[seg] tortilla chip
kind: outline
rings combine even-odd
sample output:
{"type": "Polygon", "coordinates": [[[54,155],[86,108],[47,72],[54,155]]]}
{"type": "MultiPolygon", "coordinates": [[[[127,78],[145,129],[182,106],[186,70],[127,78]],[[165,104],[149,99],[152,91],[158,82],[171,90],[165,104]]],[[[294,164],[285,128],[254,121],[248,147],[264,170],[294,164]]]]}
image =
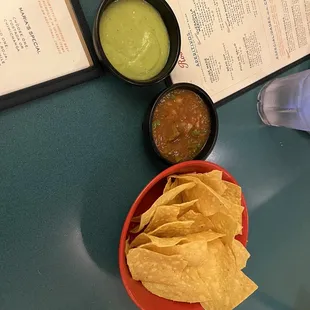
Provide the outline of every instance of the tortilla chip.
{"type": "Polygon", "coordinates": [[[148,225],[143,232],[147,233],[153,230],[162,225],[170,222],[177,221],[177,218],[180,211],[180,207],[177,205],[171,205],[166,206],[159,206],[156,210],[153,217],[148,225]]]}
{"type": "Polygon", "coordinates": [[[214,304],[207,302],[202,302],[201,305],[204,309],[209,310],[215,310],[219,309],[228,310],[234,309],[236,307],[252,294],[258,288],[256,284],[250,279],[241,271],[237,271],[234,277],[230,282],[227,290],[221,297],[221,299],[223,302],[219,308],[214,307],[214,304]]]}
{"type": "Polygon", "coordinates": [[[183,201],[189,201],[193,200],[198,199],[198,201],[195,205],[199,211],[206,216],[212,215],[218,212],[229,213],[225,205],[221,200],[219,195],[213,190],[208,186],[201,182],[199,179],[192,176],[176,176],[179,180],[180,184],[188,184],[188,182],[192,182],[196,183],[196,186],[191,188],[187,189],[182,193],[183,201]]]}
{"type": "Polygon", "coordinates": [[[250,257],[250,253],[247,250],[239,241],[234,239],[232,243],[232,251],[235,257],[236,261],[237,267],[241,270],[246,267],[247,261],[250,257]]]}
{"type": "MultiPolygon", "coordinates": [[[[184,273],[184,278],[173,285],[162,284],[150,282],[142,282],[143,285],[147,290],[156,295],[167,299],[182,302],[195,303],[204,301],[208,300],[209,296],[208,291],[206,291],[202,281],[197,274],[196,278],[195,278],[189,271],[184,273]],[[191,274],[191,278],[185,278],[185,277],[189,273],[191,274]]],[[[197,272],[194,268],[193,273],[197,272]]],[[[191,269],[186,268],[186,271],[191,269]]]]}
{"type": "Polygon", "coordinates": [[[127,238],[125,242],[125,255],[127,255],[129,251],[130,247],[129,246],[129,238],[127,238]]]}
{"type": "Polygon", "coordinates": [[[152,241],[151,240],[151,239],[149,235],[145,233],[140,233],[142,234],[137,235],[134,240],[130,243],[129,248],[132,248],[137,247],[143,244],[145,244],[152,241]]]}
{"type": "Polygon", "coordinates": [[[136,217],[135,217],[131,219],[131,222],[134,223],[139,223],[140,221],[140,216],[136,217]]]}
{"type": "Polygon", "coordinates": [[[227,187],[224,182],[221,178],[222,174],[219,170],[219,174],[210,172],[211,173],[206,173],[186,174],[181,176],[184,177],[192,177],[196,178],[206,185],[213,189],[216,192],[220,195],[224,195],[222,194],[226,191],[227,187]]]}
{"type": "Polygon", "coordinates": [[[198,199],[198,201],[195,205],[199,212],[200,212],[206,216],[212,215],[218,212],[221,212],[225,214],[230,215],[235,219],[236,219],[240,225],[242,222],[242,213],[244,208],[240,205],[234,203],[226,199],[221,196],[209,186],[205,184],[198,179],[192,176],[174,176],[179,178],[179,184],[185,184],[188,182],[195,182],[196,184],[195,188],[185,190],[182,194],[183,201],[198,199]]]}
{"type": "Polygon", "coordinates": [[[179,204],[175,204],[166,206],[159,206],[156,210],[153,217],[150,222],[146,228],[144,232],[148,233],[149,232],[166,223],[177,221],[177,219],[179,212],[183,212],[187,210],[197,202],[197,200],[195,200],[188,202],[179,204]]]}
{"type": "Polygon", "coordinates": [[[220,240],[216,240],[207,244],[212,246],[211,247],[206,259],[202,265],[193,267],[187,266],[182,273],[181,279],[172,285],[145,282],[141,283],[150,291],[154,294],[169,299],[182,302],[188,302],[192,303],[197,302],[205,302],[205,305],[212,305],[208,309],[218,310],[226,309],[222,306],[224,303],[222,297],[225,289],[227,289],[227,280],[229,284],[236,272],[234,258],[228,247],[225,247],[220,240]]]}
{"type": "Polygon", "coordinates": [[[214,170],[205,174],[208,175],[208,176],[218,180],[222,180],[222,171],[216,170],[214,170]]]}
{"type": "Polygon", "coordinates": [[[236,266],[234,257],[229,247],[225,245],[218,239],[208,243],[210,255],[207,261],[203,264],[197,269],[200,276],[204,281],[206,290],[208,290],[210,295],[210,299],[204,302],[205,308],[214,310],[225,309],[230,309],[226,307],[224,295],[228,288],[230,283],[234,277],[236,273],[236,266]]]}
{"type": "MultiPolygon", "coordinates": [[[[206,242],[209,242],[222,237],[226,235],[223,234],[214,232],[215,231],[209,230],[208,231],[204,231],[187,235],[185,238],[188,242],[192,241],[196,241],[203,240],[206,242]]],[[[180,240],[182,241],[179,243],[185,242],[184,240],[180,240]]]]}
{"type": "Polygon", "coordinates": [[[197,212],[193,210],[190,210],[183,214],[184,215],[179,216],[179,220],[183,221],[190,220],[196,220],[197,217],[201,216],[201,213],[197,212]]]}
{"type": "Polygon", "coordinates": [[[144,233],[141,233],[134,239],[130,245],[130,248],[138,247],[142,245],[150,242],[159,247],[166,247],[175,245],[179,243],[183,240],[186,240],[182,237],[162,238],[161,238],[144,233]]]}
{"type": "MultiPolygon", "coordinates": [[[[208,261],[203,265],[198,270],[202,277],[202,278],[206,278],[210,273],[209,268],[212,264],[217,265],[213,268],[217,268],[216,275],[218,277],[223,281],[231,278],[235,274],[236,270],[236,265],[235,258],[230,247],[226,245],[220,239],[216,239],[208,243],[209,254],[208,261]]],[[[225,283],[220,283],[221,285],[225,285],[225,283]]]]}
{"type": "Polygon", "coordinates": [[[127,256],[127,263],[131,274],[134,280],[168,284],[172,285],[179,281],[180,281],[184,268],[187,266],[187,262],[183,259],[181,255],[176,255],[168,256],[141,248],[135,248],[130,250],[127,256]]]}
{"type": "MultiPolygon", "coordinates": [[[[164,189],[163,193],[165,193],[173,189],[179,185],[180,185],[178,181],[178,180],[175,179],[171,177],[168,177],[167,179],[167,183],[164,189]]],[[[179,195],[178,195],[173,199],[170,202],[170,204],[181,204],[183,202],[182,198],[182,194],[181,194],[179,195]]]]}
{"type": "Polygon", "coordinates": [[[194,206],[198,201],[198,199],[194,199],[196,200],[192,200],[188,202],[184,202],[181,204],[179,204],[180,208],[180,211],[178,216],[179,216],[187,212],[194,207],[194,206]]]}
{"type": "MultiPolygon", "coordinates": [[[[223,212],[224,213],[228,215],[229,215],[241,225],[242,225],[242,215],[244,208],[244,207],[239,204],[235,204],[232,202],[222,197],[219,197],[220,201],[225,205],[227,211],[223,212]]],[[[222,212],[221,210],[220,212],[222,212]]]]}
{"type": "Polygon", "coordinates": [[[207,217],[200,213],[198,213],[192,210],[189,211],[179,218],[180,221],[190,221],[188,220],[194,221],[194,223],[190,228],[188,231],[188,234],[192,234],[210,230],[214,228],[214,226],[209,217],[207,217]]]}
{"type": "Polygon", "coordinates": [[[241,187],[235,184],[225,181],[223,181],[226,186],[226,190],[224,192],[222,196],[229,201],[235,204],[240,205],[241,205],[241,196],[242,190],[241,192],[241,187]]]}
{"type": "MultiPolygon", "coordinates": [[[[228,215],[229,215],[236,221],[237,221],[240,226],[242,225],[242,215],[244,208],[243,206],[231,203],[230,204],[226,203],[225,204],[228,210],[228,215]]],[[[241,233],[241,231],[238,232],[241,233]]]]}
{"type": "Polygon", "coordinates": [[[175,179],[171,177],[168,177],[167,180],[167,182],[163,191],[163,193],[165,193],[170,190],[178,186],[178,181],[175,179]]]}
{"type": "MultiPolygon", "coordinates": [[[[205,281],[201,276],[198,271],[199,266],[191,267],[187,266],[183,271],[180,279],[172,285],[161,284],[155,283],[141,282],[148,290],[154,294],[164,298],[176,301],[192,303],[208,301],[212,298],[211,297],[210,292],[207,287],[207,283],[205,281]]],[[[206,259],[205,264],[212,265],[210,261],[209,253],[206,259]]],[[[215,274],[213,278],[213,283],[215,283],[216,276],[215,274]]]]}
{"type": "Polygon", "coordinates": [[[178,195],[183,191],[187,189],[189,189],[195,186],[195,182],[189,182],[191,183],[183,184],[174,188],[160,196],[148,210],[140,216],[140,223],[138,226],[131,230],[132,233],[136,233],[140,231],[149,223],[153,216],[157,208],[162,205],[166,205],[170,202],[178,195]]]}
{"type": "Polygon", "coordinates": [[[189,233],[191,226],[194,222],[195,221],[177,221],[173,222],[167,223],[157,228],[153,231],[149,232],[149,234],[154,236],[161,237],[180,237],[185,236],[189,233]]]}
{"type": "Polygon", "coordinates": [[[212,229],[216,232],[226,235],[222,238],[225,243],[231,245],[235,237],[238,233],[240,230],[240,225],[235,221],[234,221],[232,217],[222,213],[218,212],[210,217],[209,219],[210,219],[213,225],[212,229]]]}
{"type": "Polygon", "coordinates": [[[158,247],[151,243],[145,244],[140,247],[154,252],[169,256],[174,255],[181,255],[183,259],[187,261],[189,267],[192,266],[197,266],[203,263],[206,259],[208,255],[208,250],[207,245],[208,243],[204,240],[195,241],[174,246],[170,247],[158,247]]]}
{"type": "Polygon", "coordinates": [[[197,172],[182,174],[182,176],[194,176],[198,174],[204,174],[211,178],[217,179],[218,180],[222,180],[222,171],[216,170],[212,170],[212,171],[204,173],[195,173],[197,172]]]}
{"type": "Polygon", "coordinates": [[[230,306],[232,310],[236,307],[247,298],[254,292],[257,290],[258,286],[241,271],[237,272],[230,285],[230,289],[227,293],[228,297],[230,300],[230,306]]]}

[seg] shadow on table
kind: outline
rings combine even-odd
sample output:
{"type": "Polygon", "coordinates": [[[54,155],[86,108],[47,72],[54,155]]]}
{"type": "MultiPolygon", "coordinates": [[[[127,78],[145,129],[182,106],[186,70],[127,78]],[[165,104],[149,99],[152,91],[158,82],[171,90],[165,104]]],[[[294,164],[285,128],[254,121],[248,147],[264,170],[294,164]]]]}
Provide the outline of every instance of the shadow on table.
{"type": "Polygon", "coordinates": [[[295,304],[293,309],[296,310],[308,310],[310,307],[310,296],[309,291],[307,291],[302,285],[298,292],[295,304]]]}
{"type": "Polygon", "coordinates": [[[137,172],[136,161],[145,160],[139,153],[143,150],[141,146],[142,138],[142,123],[145,111],[148,106],[163,88],[163,82],[153,87],[146,87],[138,91],[130,85],[121,81],[110,75],[104,77],[105,87],[102,87],[102,98],[112,98],[115,102],[109,111],[115,115],[114,119],[108,115],[102,114],[98,121],[102,121],[103,126],[96,124],[101,134],[96,133],[98,139],[102,139],[102,131],[109,131],[110,139],[100,144],[97,149],[98,153],[96,168],[92,173],[87,181],[87,187],[84,194],[83,209],[81,215],[81,230],[85,247],[93,261],[101,268],[114,275],[119,275],[118,266],[118,251],[119,239],[124,220],[129,208],[137,193],[137,188],[144,187],[143,176],[147,178],[151,175],[151,168],[146,172],[139,172],[139,180],[133,179],[137,172]],[[122,139],[119,138],[119,130],[124,130],[122,139]],[[106,87],[109,87],[109,96],[105,95],[106,87]],[[135,142],[130,140],[134,134],[135,142]],[[124,144],[128,141],[128,147],[124,144]]]}
{"type": "Polygon", "coordinates": [[[272,309],[283,310],[309,310],[310,306],[310,299],[309,292],[302,287],[298,290],[296,301],[293,307],[289,306],[288,306],[269,295],[261,291],[257,291],[255,294],[255,298],[257,299],[263,304],[272,309]]]}
{"type": "Polygon", "coordinates": [[[296,131],[298,132],[298,136],[299,135],[305,139],[310,140],[310,132],[302,131],[296,131]]]}
{"type": "Polygon", "coordinates": [[[248,249],[252,256],[249,262],[249,267],[244,271],[258,284],[259,289],[255,294],[255,298],[271,309],[292,310],[308,310],[310,307],[310,298],[306,291],[300,289],[303,283],[308,283],[310,272],[309,274],[308,262],[310,258],[310,249],[306,246],[310,232],[310,228],[309,224],[310,214],[309,201],[305,194],[308,190],[308,179],[307,175],[308,167],[304,167],[304,173],[300,173],[296,179],[292,179],[286,186],[272,196],[250,214],[250,232],[248,249]]]}
{"type": "Polygon", "coordinates": [[[272,309],[283,310],[293,310],[293,308],[286,305],[269,295],[263,292],[258,290],[255,294],[255,298],[257,299],[263,304],[272,309]]]}
{"type": "Polygon", "coordinates": [[[118,265],[118,252],[119,238],[123,220],[120,213],[115,210],[112,210],[111,195],[107,190],[113,186],[113,180],[108,177],[103,171],[97,171],[94,174],[88,185],[88,189],[85,194],[83,210],[81,216],[81,231],[85,247],[87,250],[89,255],[98,267],[115,276],[119,276],[118,265]]]}

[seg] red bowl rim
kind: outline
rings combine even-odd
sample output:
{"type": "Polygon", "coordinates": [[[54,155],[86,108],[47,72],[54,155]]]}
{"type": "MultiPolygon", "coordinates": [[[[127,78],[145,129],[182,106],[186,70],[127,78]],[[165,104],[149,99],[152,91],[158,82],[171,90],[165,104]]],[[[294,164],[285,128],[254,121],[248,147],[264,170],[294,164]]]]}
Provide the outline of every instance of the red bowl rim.
{"type": "MultiPolygon", "coordinates": [[[[128,294],[134,303],[140,308],[139,302],[136,299],[131,292],[131,291],[123,279],[124,275],[124,269],[123,262],[125,258],[125,246],[126,238],[131,220],[135,212],[141,201],[144,197],[154,185],[164,178],[168,177],[169,175],[176,174],[178,169],[179,170],[186,167],[197,166],[197,165],[209,167],[210,171],[215,170],[219,170],[227,174],[231,180],[233,184],[239,185],[235,178],[228,172],[222,167],[214,163],[206,161],[198,160],[193,160],[180,163],[172,166],[166,169],[160,173],[149,182],[140,193],[132,205],[128,213],[124,222],[120,238],[119,249],[119,269],[123,284],[128,294]]],[[[242,222],[243,230],[242,235],[245,239],[243,243],[247,246],[248,238],[248,221],[248,215],[246,201],[242,191],[242,206],[244,206],[245,220],[246,221],[242,222]]]]}

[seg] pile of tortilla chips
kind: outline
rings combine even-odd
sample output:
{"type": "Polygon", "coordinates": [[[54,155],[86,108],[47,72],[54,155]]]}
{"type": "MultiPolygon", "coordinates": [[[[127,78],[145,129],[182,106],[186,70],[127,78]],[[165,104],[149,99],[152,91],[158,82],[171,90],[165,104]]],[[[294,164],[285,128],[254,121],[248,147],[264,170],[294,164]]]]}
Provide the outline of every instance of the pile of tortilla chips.
{"type": "Polygon", "coordinates": [[[154,294],[167,299],[181,302],[200,303],[204,309],[213,310],[230,310],[237,306],[257,289],[257,285],[253,282],[241,271],[245,266],[250,255],[243,245],[234,237],[242,232],[242,223],[241,219],[243,208],[241,204],[241,187],[222,180],[222,175],[220,171],[215,170],[204,174],[192,174],[176,175],[169,177],[163,193],[145,213],[133,219],[132,221],[138,223],[131,233],[139,233],[130,244],[126,247],[127,263],[133,279],[141,281],[145,288],[154,294]]]}

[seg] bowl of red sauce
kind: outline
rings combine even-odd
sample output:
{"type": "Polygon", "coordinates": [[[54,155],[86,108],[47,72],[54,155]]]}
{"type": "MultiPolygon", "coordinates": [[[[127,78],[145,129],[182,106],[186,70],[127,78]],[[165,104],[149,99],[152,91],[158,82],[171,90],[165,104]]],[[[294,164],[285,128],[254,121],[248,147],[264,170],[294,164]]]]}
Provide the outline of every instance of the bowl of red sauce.
{"type": "Polygon", "coordinates": [[[146,115],[143,127],[147,142],[156,155],[167,165],[171,165],[190,160],[201,160],[206,159],[213,149],[217,139],[218,133],[218,118],[216,110],[212,101],[205,91],[195,85],[187,83],[179,83],[171,86],[163,91],[150,106],[146,115]]]}

